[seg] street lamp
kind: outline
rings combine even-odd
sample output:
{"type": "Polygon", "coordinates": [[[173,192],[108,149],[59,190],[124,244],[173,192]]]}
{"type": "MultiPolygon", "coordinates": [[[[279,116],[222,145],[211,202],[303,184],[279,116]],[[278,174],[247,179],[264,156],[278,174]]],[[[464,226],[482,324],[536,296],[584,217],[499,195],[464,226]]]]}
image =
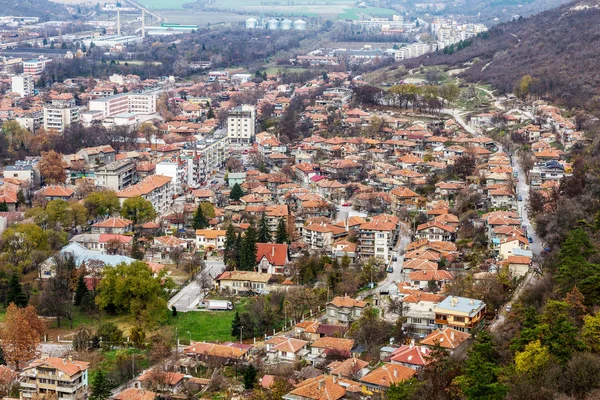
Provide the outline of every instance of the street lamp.
{"type": "Polygon", "coordinates": [[[242,344],[243,332],[243,326],[241,326],[240,329],[240,344],[242,344]]]}

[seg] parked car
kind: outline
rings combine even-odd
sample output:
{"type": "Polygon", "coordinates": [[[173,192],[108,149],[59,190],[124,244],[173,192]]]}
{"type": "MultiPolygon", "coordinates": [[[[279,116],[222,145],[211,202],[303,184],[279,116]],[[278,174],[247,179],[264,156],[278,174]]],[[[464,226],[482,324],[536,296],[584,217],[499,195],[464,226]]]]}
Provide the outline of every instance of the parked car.
{"type": "Polygon", "coordinates": [[[395,254],[392,258],[392,261],[396,262],[398,259],[396,255],[395,254]]]}
{"type": "Polygon", "coordinates": [[[342,206],[346,207],[351,206],[351,203],[347,202],[345,203],[343,203],[342,206]]]}
{"type": "Polygon", "coordinates": [[[507,312],[511,312],[512,308],[512,307],[510,304],[506,306],[506,310],[507,312]]]}
{"type": "Polygon", "coordinates": [[[390,266],[387,268],[387,272],[389,273],[393,273],[393,268],[394,267],[390,266]]]}
{"type": "Polygon", "coordinates": [[[531,236],[528,237],[528,242],[531,243],[533,243],[533,240],[531,236]]]}
{"type": "Polygon", "coordinates": [[[523,199],[521,195],[518,196],[518,201],[523,201],[523,199]]]}

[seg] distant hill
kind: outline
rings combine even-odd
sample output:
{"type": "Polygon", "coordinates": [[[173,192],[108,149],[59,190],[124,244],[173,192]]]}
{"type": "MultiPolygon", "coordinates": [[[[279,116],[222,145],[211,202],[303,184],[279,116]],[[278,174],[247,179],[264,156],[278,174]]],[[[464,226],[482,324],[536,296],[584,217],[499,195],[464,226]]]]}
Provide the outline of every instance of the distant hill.
{"type": "Polygon", "coordinates": [[[403,62],[408,67],[435,65],[468,66],[461,76],[471,81],[481,81],[490,83],[502,92],[511,92],[523,76],[530,75],[539,81],[533,88],[534,93],[571,107],[596,107],[589,99],[600,94],[600,0],[574,2],[518,21],[500,24],[490,29],[489,34],[474,39],[471,45],[456,51],[452,54],[437,53],[403,62]],[[476,60],[472,65],[467,63],[476,60]]]}
{"type": "Polygon", "coordinates": [[[39,17],[47,20],[59,16],[66,16],[66,8],[62,5],[46,0],[0,0],[0,16],[30,16],[39,17]]]}

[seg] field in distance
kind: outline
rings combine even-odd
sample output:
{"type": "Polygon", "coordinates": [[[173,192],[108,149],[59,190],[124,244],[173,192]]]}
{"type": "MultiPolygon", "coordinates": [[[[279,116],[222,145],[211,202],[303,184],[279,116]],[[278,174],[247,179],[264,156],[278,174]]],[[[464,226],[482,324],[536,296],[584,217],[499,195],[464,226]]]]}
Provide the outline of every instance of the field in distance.
{"type": "Polygon", "coordinates": [[[193,3],[193,0],[137,0],[138,4],[153,10],[163,11],[168,20],[172,22],[205,24],[205,22],[226,22],[242,20],[242,18],[227,17],[226,12],[234,13],[241,12],[259,16],[267,11],[269,16],[323,17],[324,18],[354,20],[362,18],[391,16],[395,12],[391,9],[371,7],[357,8],[356,3],[351,0],[295,0],[291,1],[267,0],[220,0],[206,4],[204,10],[193,10],[194,6],[183,8],[184,5],[193,3]],[[207,11],[213,11],[221,14],[211,16],[207,11]]]}

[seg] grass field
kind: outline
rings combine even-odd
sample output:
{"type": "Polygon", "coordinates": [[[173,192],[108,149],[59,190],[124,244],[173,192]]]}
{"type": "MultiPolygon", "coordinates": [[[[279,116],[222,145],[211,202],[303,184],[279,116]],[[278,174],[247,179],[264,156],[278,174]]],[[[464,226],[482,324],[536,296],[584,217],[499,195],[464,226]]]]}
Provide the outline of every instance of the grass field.
{"type": "Polygon", "coordinates": [[[177,317],[172,317],[168,323],[173,329],[177,328],[177,333],[181,343],[189,343],[190,333],[192,341],[215,341],[224,342],[236,339],[231,336],[231,323],[235,315],[235,311],[208,312],[202,311],[194,312],[178,313],[177,317]]]}
{"type": "Polygon", "coordinates": [[[183,5],[194,2],[194,0],[137,0],[136,2],[142,6],[149,8],[147,9],[156,10],[179,9],[181,9],[183,5]]]}

